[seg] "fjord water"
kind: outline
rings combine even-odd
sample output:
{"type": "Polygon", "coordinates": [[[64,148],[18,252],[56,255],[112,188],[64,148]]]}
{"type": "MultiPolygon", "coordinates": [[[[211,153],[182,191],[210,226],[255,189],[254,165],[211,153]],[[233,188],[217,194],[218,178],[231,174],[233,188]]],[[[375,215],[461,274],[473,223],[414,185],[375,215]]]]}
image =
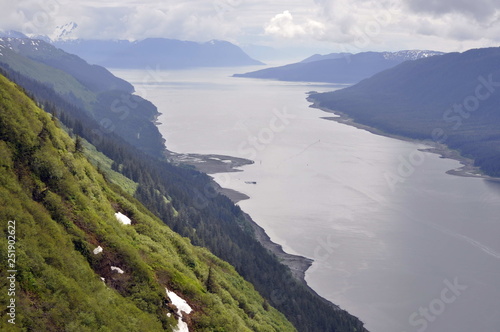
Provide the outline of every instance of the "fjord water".
{"type": "Polygon", "coordinates": [[[305,275],[307,283],[321,295],[362,319],[372,332],[435,331],[500,331],[500,184],[482,179],[447,175],[445,171],[460,167],[458,162],[417,150],[425,146],[372,134],[366,131],[320,118],[333,115],[310,107],[305,97],[308,91],[330,91],[343,86],[256,80],[229,77],[232,73],[248,71],[252,68],[232,68],[177,71],[113,71],[116,75],[130,81],[141,95],[154,103],[162,114],[159,118],[159,127],[170,150],[183,153],[219,154],[251,159],[256,163],[242,168],[242,172],[213,175],[221,185],[247,194],[251,198],[238,203],[285,251],[314,259],[314,263],[305,275]]]}

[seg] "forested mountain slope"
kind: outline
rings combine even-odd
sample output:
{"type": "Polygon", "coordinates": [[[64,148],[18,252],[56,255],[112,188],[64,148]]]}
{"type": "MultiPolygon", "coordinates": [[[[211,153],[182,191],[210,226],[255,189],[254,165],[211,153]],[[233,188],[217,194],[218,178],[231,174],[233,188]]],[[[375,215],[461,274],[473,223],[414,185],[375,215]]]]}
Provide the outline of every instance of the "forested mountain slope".
{"type": "Polygon", "coordinates": [[[81,109],[101,124],[101,132],[114,132],[133,145],[152,155],[159,157],[163,155],[164,148],[164,142],[162,137],[154,123],[155,118],[159,115],[157,109],[153,104],[139,96],[133,94],[134,88],[127,82],[116,77],[103,67],[89,64],[75,55],[69,54],[43,41],[24,38],[0,38],[0,67],[9,72],[15,72],[35,80],[53,89],[66,101],[81,109]]]}
{"type": "MultiPolygon", "coordinates": [[[[100,172],[87,160],[81,138],[71,138],[60,128],[57,120],[36,106],[18,87],[0,75],[0,207],[2,235],[10,234],[10,248],[6,239],[0,241],[1,253],[13,252],[15,259],[7,261],[7,254],[2,254],[2,266],[9,266],[15,275],[14,295],[1,291],[2,310],[1,331],[171,331],[178,323],[178,300],[172,292],[167,296],[166,288],[185,299],[192,308],[191,314],[182,313],[191,331],[295,331],[283,315],[269,305],[233,268],[204,249],[191,245],[189,241],[175,233],[138,202],[115,185],[109,184],[100,172]],[[11,298],[15,300],[14,325],[5,319],[11,298]],[[122,224],[116,217],[116,212],[131,218],[131,224],[122,224]]],[[[13,288],[2,268],[1,290],[13,288]]]]}
{"type": "Polygon", "coordinates": [[[22,86],[48,111],[56,115],[67,128],[92,143],[102,155],[92,159],[110,181],[122,185],[173,230],[191,239],[194,244],[206,247],[219,257],[233,265],[242,276],[253,284],[258,292],[273,306],[285,314],[299,331],[364,331],[362,322],[320,297],[293,277],[288,267],[283,265],[256,240],[251,226],[240,209],[224,196],[217,193],[213,183],[209,177],[191,169],[176,166],[144,153],[132,146],[117,135],[118,131],[104,131],[101,124],[87,112],[67,101],[51,87],[9,69],[8,75],[22,86]],[[117,179],[117,175],[123,175],[126,179],[117,179]]]}
{"type": "Polygon", "coordinates": [[[311,101],[315,102],[316,106],[345,113],[357,122],[378,128],[389,133],[443,143],[469,157],[475,160],[475,164],[489,175],[500,176],[500,48],[475,49],[462,53],[451,53],[440,56],[405,62],[393,68],[380,73],[351,87],[333,92],[310,95],[311,101]]]}

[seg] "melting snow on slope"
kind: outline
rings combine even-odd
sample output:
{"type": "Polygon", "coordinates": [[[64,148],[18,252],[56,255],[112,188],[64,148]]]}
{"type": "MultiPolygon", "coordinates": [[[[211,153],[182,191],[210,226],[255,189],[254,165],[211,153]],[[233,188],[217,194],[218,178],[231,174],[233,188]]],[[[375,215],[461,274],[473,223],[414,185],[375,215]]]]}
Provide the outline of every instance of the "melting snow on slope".
{"type": "Polygon", "coordinates": [[[173,292],[169,291],[166,287],[166,291],[168,296],[172,302],[173,306],[174,305],[178,308],[177,313],[179,317],[178,320],[178,325],[176,330],[174,331],[179,332],[189,332],[188,326],[187,323],[182,320],[183,312],[188,314],[192,312],[192,309],[186,301],[173,292]]]}
{"type": "Polygon", "coordinates": [[[121,268],[113,266],[111,266],[111,270],[114,271],[115,271],[120,274],[124,274],[124,272],[121,268]]]}
{"type": "Polygon", "coordinates": [[[118,221],[125,225],[130,225],[131,223],[131,219],[126,216],[120,212],[116,212],[118,213],[115,213],[115,216],[118,221]]]}
{"type": "Polygon", "coordinates": [[[100,246],[96,247],[93,251],[94,255],[96,255],[102,252],[103,250],[104,249],[100,246]]]}

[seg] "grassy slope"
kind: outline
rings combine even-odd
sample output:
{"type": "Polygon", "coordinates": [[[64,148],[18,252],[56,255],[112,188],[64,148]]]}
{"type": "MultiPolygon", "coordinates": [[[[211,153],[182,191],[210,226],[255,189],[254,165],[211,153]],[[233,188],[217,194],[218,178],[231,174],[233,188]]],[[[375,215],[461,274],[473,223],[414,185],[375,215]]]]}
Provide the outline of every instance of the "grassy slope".
{"type": "MultiPolygon", "coordinates": [[[[188,318],[193,331],[294,331],[292,325],[278,312],[267,304],[251,285],[238,275],[230,265],[217,258],[204,249],[195,247],[173,232],[136,201],[117,186],[109,184],[83,154],[75,151],[75,143],[47,114],[38,108],[12,83],[0,76],[0,206],[1,234],[6,234],[8,220],[16,220],[17,317],[15,327],[8,324],[4,318],[0,322],[0,330],[73,331],[152,331],[169,330],[175,322],[174,317],[168,318],[167,314],[174,311],[165,294],[166,286],[186,299],[195,311],[188,318]],[[132,218],[133,225],[127,226],[119,224],[113,215],[118,210],[132,218]],[[110,266],[117,266],[124,270],[124,274],[111,273],[110,266]],[[99,245],[105,249],[97,256],[91,251],[99,245]],[[107,279],[104,284],[99,277],[107,279]]],[[[6,266],[6,237],[0,243],[2,266],[6,266]]],[[[1,291],[0,296],[1,308],[6,308],[7,292],[1,291]]],[[[5,291],[7,281],[3,271],[0,286],[5,291]]],[[[5,309],[0,314],[5,318],[5,309]]]]}
{"type": "Polygon", "coordinates": [[[133,196],[139,184],[131,180],[120,173],[116,172],[112,168],[113,161],[101,152],[97,151],[95,147],[86,141],[82,139],[84,148],[85,155],[90,162],[104,174],[107,180],[117,185],[128,194],[133,196]]]}

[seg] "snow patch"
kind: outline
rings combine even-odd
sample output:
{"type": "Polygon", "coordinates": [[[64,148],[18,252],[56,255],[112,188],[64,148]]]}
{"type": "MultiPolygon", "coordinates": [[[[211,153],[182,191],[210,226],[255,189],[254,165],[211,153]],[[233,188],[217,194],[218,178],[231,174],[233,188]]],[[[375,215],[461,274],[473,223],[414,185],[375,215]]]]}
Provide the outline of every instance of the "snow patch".
{"type": "Polygon", "coordinates": [[[188,314],[192,312],[192,309],[186,301],[180,297],[175,293],[168,290],[168,288],[165,288],[168,296],[172,302],[172,304],[176,306],[178,310],[177,311],[178,317],[179,315],[178,321],[178,325],[176,329],[173,331],[180,332],[189,332],[189,329],[187,323],[182,320],[183,314],[184,313],[188,314]]]}
{"type": "Polygon", "coordinates": [[[96,255],[102,252],[103,250],[104,249],[100,246],[99,246],[93,250],[94,255],[96,255]]]}
{"type": "Polygon", "coordinates": [[[111,270],[114,271],[115,271],[120,274],[124,274],[124,272],[121,268],[113,266],[111,266],[111,270]]]}
{"type": "Polygon", "coordinates": [[[428,57],[445,54],[441,52],[440,52],[424,50],[403,50],[405,51],[391,52],[384,52],[383,55],[384,58],[390,60],[401,60],[399,61],[415,60],[428,57]]]}
{"type": "Polygon", "coordinates": [[[131,219],[129,218],[125,215],[120,212],[116,212],[115,215],[116,219],[121,223],[125,225],[131,225],[131,219]]]}

